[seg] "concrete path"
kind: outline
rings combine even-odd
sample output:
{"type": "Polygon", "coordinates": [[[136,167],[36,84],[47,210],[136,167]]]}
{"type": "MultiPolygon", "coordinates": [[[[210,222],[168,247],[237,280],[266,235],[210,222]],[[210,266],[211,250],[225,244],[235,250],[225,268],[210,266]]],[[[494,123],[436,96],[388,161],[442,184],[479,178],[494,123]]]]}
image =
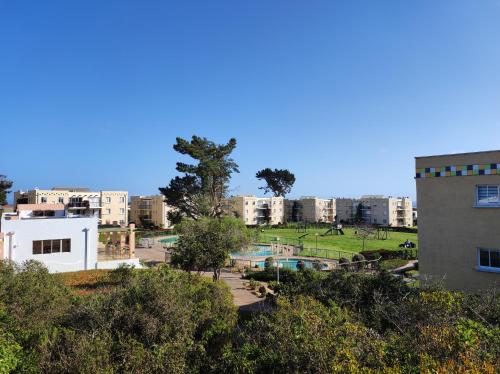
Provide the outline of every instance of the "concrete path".
{"type": "MultiPolygon", "coordinates": [[[[220,279],[224,281],[230,287],[234,304],[238,307],[240,311],[249,312],[265,311],[269,310],[270,306],[265,297],[262,298],[254,294],[244,286],[244,283],[248,283],[248,281],[241,278],[241,273],[233,273],[228,270],[222,269],[220,279]]],[[[201,275],[212,278],[213,273],[209,272],[206,272],[201,275]]]]}

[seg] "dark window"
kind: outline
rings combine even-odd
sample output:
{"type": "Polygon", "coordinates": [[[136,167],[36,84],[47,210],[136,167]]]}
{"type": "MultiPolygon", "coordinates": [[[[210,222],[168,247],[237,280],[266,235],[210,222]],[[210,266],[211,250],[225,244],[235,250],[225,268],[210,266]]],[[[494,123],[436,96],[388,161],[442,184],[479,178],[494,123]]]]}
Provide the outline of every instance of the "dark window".
{"type": "Polygon", "coordinates": [[[62,239],[62,252],[70,252],[71,250],[71,239],[62,239]]]}
{"type": "Polygon", "coordinates": [[[33,241],[33,254],[42,254],[42,241],[38,240],[37,241],[33,241]]]}
{"type": "Polygon", "coordinates": [[[486,249],[479,249],[479,267],[482,268],[487,268],[496,271],[500,271],[500,250],[486,249]]]}
{"type": "Polygon", "coordinates": [[[480,266],[490,267],[489,266],[489,251],[487,250],[480,250],[480,266]]]}
{"type": "Polygon", "coordinates": [[[61,240],[57,239],[59,240],[52,240],[52,253],[59,252],[61,251],[61,240]]]}
{"type": "Polygon", "coordinates": [[[490,251],[490,265],[491,267],[500,268],[500,251],[490,251]]]}
{"type": "Polygon", "coordinates": [[[51,246],[52,240],[44,240],[43,243],[43,254],[47,254],[51,253],[51,246]]]}

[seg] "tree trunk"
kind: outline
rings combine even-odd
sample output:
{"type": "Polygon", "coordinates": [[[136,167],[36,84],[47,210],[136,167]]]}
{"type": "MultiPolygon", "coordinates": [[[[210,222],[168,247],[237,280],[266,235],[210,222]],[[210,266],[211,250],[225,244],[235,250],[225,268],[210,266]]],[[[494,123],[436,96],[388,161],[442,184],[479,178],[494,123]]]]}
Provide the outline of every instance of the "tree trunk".
{"type": "Polygon", "coordinates": [[[220,279],[220,269],[218,269],[214,268],[213,272],[214,272],[213,276],[213,280],[214,282],[220,279]]]}

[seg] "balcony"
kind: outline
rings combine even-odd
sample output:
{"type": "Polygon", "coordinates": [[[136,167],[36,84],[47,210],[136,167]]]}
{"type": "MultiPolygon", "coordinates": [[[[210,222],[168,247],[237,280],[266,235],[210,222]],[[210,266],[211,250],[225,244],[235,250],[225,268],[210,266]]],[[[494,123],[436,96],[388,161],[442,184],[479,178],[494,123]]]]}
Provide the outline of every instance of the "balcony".
{"type": "Polygon", "coordinates": [[[68,208],[71,209],[99,209],[101,208],[99,202],[92,202],[88,201],[84,200],[86,201],[80,201],[74,202],[76,201],[70,201],[68,204],[68,208]]]}

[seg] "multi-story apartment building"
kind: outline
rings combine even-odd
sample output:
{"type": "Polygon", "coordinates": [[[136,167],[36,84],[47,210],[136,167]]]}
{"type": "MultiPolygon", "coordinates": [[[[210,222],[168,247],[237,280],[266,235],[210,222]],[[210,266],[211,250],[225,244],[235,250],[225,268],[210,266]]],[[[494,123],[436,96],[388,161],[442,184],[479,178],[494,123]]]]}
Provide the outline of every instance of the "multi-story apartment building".
{"type": "Polygon", "coordinates": [[[151,196],[132,196],[130,206],[130,220],[141,226],[153,226],[167,229],[173,227],[168,217],[168,213],[173,209],[167,205],[162,195],[153,195],[151,196]]]}
{"type": "Polygon", "coordinates": [[[288,221],[295,222],[333,222],[336,212],[336,204],[335,199],[324,199],[316,197],[312,197],[308,196],[293,200],[285,200],[285,215],[288,221]]]}
{"type": "Polygon", "coordinates": [[[363,223],[397,227],[408,227],[413,225],[412,206],[412,200],[408,197],[386,197],[378,195],[366,195],[359,199],[345,198],[340,198],[336,199],[336,213],[338,221],[349,223],[354,222],[359,210],[363,223]]]}
{"type": "Polygon", "coordinates": [[[55,188],[48,190],[35,189],[27,191],[18,191],[14,193],[14,203],[15,207],[19,204],[64,204],[70,214],[79,215],[89,215],[98,217],[99,224],[126,225],[128,222],[128,192],[124,191],[103,191],[93,192],[86,188],[55,188]]]}
{"type": "Polygon", "coordinates": [[[422,157],[416,157],[416,178],[418,209],[419,239],[419,271],[425,282],[434,281],[443,282],[446,287],[474,292],[500,286],[500,151],[481,152],[422,157]]]}
{"type": "Polygon", "coordinates": [[[277,197],[261,198],[251,195],[239,195],[230,198],[227,203],[226,210],[240,218],[241,218],[246,225],[259,225],[266,224],[275,225],[284,223],[285,219],[285,214],[284,197],[277,197]]]}

